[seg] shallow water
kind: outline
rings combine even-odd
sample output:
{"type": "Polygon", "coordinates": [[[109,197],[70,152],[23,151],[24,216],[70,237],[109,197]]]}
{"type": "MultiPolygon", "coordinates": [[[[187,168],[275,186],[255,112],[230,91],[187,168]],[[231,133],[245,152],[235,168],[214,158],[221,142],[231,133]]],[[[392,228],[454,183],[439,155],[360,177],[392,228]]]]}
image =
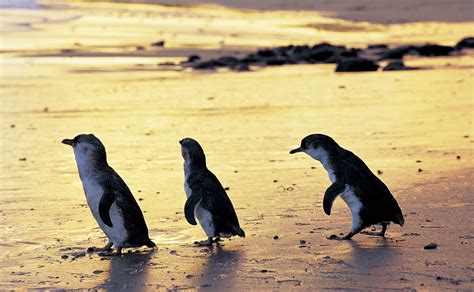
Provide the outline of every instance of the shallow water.
{"type": "Polygon", "coordinates": [[[108,57],[84,58],[59,55],[52,63],[48,57],[12,57],[10,52],[1,56],[1,157],[0,222],[3,242],[0,251],[0,288],[99,288],[145,290],[152,288],[278,289],[299,287],[305,289],[328,288],[472,288],[473,271],[472,260],[465,255],[472,254],[473,173],[472,80],[472,56],[439,58],[425,62],[439,67],[432,70],[336,74],[332,65],[266,68],[257,72],[216,74],[154,70],[150,62],[138,68],[125,57],[118,65],[108,57]],[[386,240],[358,234],[352,242],[328,241],[325,237],[349,230],[351,216],[341,200],[336,200],[333,213],[329,218],[322,210],[322,195],[330,183],[321,165],[305,156],[287,154],[307,133],[324,132],[364,159],[373,171],[382,170],[381,178],[393,192],[406,216],[406,227],[391,226],[386,240]],[[138,200],[158,250],[127,254],[122,257],[104,258],[94,254],[84,254],[86,247],[106,244],[87,207],[71,149],[59,142],[80,133],[95,133],[107,147],[109,163],[123,178],[138,200]],[[207,155],[208,165],[226,187],[248,238],[227,240],[222,248],[194,248],[191,242],[204,238],[203,230],[187,224],[183,212],[185,199],[179,139],[192,136],[201,143],[207,155]],[[423,245],[432,241],[441,245],[436,251],[423,251],[423,245]]]}

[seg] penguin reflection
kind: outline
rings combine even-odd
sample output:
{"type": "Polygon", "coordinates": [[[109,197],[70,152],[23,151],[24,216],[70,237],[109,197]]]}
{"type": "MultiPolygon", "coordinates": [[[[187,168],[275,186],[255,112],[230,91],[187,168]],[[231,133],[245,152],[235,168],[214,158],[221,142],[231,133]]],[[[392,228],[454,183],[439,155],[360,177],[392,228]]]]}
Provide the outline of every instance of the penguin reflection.
{"type": "Polygon", "coordinates": [[[229,287],[220,285],[231,285],[235,290],[234,278],[244,256],[243,250],[233,250],[223,249],[220,245],[210,248],[210,253],[206,264],[201,273],[203,277],[198,277],[199,281],[197,284],[201,287],[206,287],[210,286],[213,290],[220,288],[219,290],[228,288],[229,287]],[[221,277],[225,277],[225,281],[221,281],[221,277]]]}
{"type": "Polygon", "coordinates": [[[134,253],[125,253],[121,256],[111,257],[110,260],[109,276],[104,283],[97,288],[104,288],[111,291],[123,290],[132,291],[146,291],[147,287],[143,285],[148,283],[148,274],[149,263],[153,256],[156,250],[150,250],[146,252],[134,253]]]}

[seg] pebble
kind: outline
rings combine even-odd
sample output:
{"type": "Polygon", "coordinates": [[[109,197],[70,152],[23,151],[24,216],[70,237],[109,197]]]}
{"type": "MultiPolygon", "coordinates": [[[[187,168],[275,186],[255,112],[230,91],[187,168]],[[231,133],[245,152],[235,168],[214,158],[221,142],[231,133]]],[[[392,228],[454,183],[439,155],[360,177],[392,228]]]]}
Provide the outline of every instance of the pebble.
{"type": "Polygon", "coordinates": [[[436,249],[438,246],[439,245],[433,242],[430,243],[424,246],[424,249],[436,249]]]}

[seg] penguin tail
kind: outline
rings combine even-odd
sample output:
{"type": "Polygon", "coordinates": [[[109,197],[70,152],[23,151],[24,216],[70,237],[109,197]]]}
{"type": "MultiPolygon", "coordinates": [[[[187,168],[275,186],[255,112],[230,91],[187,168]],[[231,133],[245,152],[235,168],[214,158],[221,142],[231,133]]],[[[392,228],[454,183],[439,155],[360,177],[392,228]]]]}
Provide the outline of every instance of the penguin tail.
{"type": "Polygon", "coordinates": [[[241,237],[245,238],[245,234],[244,230],[239,227],[241,226],[236,226],[232,229],[234,229],[235,235],[237,235],[241,237]]]}
{"type": "Polygon", "coordinates": [[[156,244],[154,242],[149,239],[145,242],[145,245],[150,248],[155,248],[156,246],[156,244]]]}
{"type": "Polygon", "coordinates": [[[401,212],[400,212],[396,214],[396,220],[393,222],[400,225],[401,226],[403,226],[405,222],[404,223],[404,218],[401,212]]]}

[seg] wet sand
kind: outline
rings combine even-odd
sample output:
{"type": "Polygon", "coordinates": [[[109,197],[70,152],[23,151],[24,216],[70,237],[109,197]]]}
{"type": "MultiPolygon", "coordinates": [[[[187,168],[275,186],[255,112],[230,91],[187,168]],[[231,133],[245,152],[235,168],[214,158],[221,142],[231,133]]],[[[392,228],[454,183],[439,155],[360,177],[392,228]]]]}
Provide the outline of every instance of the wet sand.
{"type": "MultiPolygon", "coordinates": [[[[419,23],[387,26],[365,38],[367,31],[335,32],[331,30],[312,31],[302,24],[310,20],[341,24],[341,19],[315,18],[316,12],[251,12],[217,9],[157,7],[145,9],[143,5],[79,4],[65,8],[57,7],[27,11],[39,20],[24,31],[4,34],[1,46],[1,205],[2,247],[0,251],[0,288],[97,288],[137,290],[203,288],[232,290],[413,288],[418,289],[473,289],[473,194],[472,55],[407,59],[407,64],[433,66],[431,70],[334,74],[334,65],[294,65],[243,73],[230,72],[210,73],[158,69],[156,63],[182,60],[192,53],[216,55],[276,45],[324,41],[362,46],[374,42],[404,43],[432,41],[451,45],[468,34],[472,24],[419,23]],[[382,170],[381,179],[389,186],[407,218],[405,227],[390,226],[386,240],[361,234],[346,242],[326,240],[328,235],[348,232],[351,215],[341,199],[336,200],[332,216],[326,216],[322,209],[322,196],[330,182],[321,165],[307,156],[287,154],[307,133],[324,132],[361,157],[373,171],[382,170]],[[61,139],[80,133],[95,133],[107,146],[109,163],[124,178],[142,207],[151,235],[159,249],[110,258],[84,253],[87,247],[107,242],[88,211],[71,149],[61,144],[61,139]],[[225,241],[220,248],[196,248],[191,243],[204,237],[202,229],[188,225],[182,212],[185,200],[182,164],[178,139],[188,136],[198,139],[207,153],[209,166],[228,190],[248,238],[225,241]],[[200,42],[186,33],[189,23],[176,21],[193,16],[200,42]],[[237,27],[239,35],[257,22],[265,31],[251,30],[242,37],[230,37],[229,28],[237,27]],[[148,43],[165,38],[165,49],[149,48],[148,43]],[[440,245],[435,251],[422,248],[431,241],[440,245]],[[157,33],[168,22],[165,35],[157,33]],[[281,30],[282,23],[295,25],[281,30]],[[135,46],[147,46],[136,52],[135,46]],[[438,34],[425,33],[436,29],[438,34]]],[[[25,11],[1,11],[4,20],[11,20],[25,11]]],[[[21,26],[9,24],[7,31],[21,26]]],[[[371,30],[379,25],[365,25],[371,30]]]]}

